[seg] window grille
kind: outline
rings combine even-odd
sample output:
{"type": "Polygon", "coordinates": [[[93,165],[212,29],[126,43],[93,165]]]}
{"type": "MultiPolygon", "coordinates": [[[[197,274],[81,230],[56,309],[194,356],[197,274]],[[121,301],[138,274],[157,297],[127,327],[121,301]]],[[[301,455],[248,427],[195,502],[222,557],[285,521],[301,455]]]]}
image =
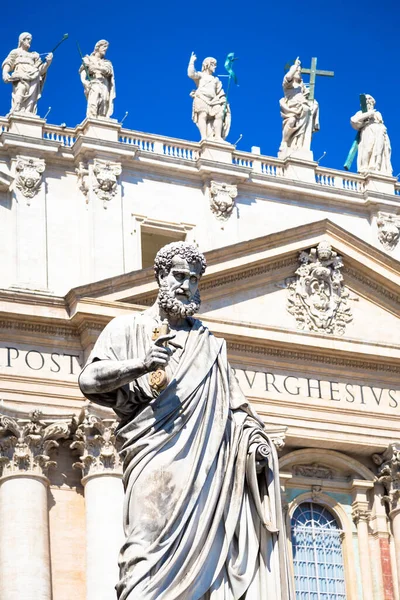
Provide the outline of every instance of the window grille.
{"type": "Polygon", "coordinates": [[[293,515],[291,522],[291,531],[293,555],[296,600],[346,600],[341,534],[342,533],[335,518],[324,506],[308,502],[298,506],[293,515]]]}

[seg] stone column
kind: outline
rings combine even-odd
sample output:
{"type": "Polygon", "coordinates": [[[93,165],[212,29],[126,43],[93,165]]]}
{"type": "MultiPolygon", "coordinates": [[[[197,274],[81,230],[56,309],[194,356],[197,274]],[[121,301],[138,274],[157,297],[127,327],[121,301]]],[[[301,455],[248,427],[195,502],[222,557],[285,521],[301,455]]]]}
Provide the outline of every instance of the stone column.
{"type": "Polygon", "coordinates": [[[117,423],[108,411],[89,405],[82,410],[71,448],[79,453],[81,460],[73,465],[82,470],[82,481],[85,491],[86,517],[86,533],[87,543],[86,547],[87,565],[87,600],[115,600],[115,586],[119,578],[118,557],[123,541],[123,500],[122,467],[116,446],[115,433],[117,423]]]}
{"type": "Polygon", "coordinates": [[[50,453],[58,446],[57,439],[69,437],[70,424],[62,421],[47,423],[43,421],[40,411],[34,411],[29,418],[15,419],[0,415],[0,596],[2,600],[52,600],[48,514],[48,479],[46,475],[48,468],[56,466],[55,462],[50,460],[50,453]]]}
{"type": "Polygon", "coordinates": [[[372,458],[378,466],[378,479],[379,483],[383,484],[387,493],[384,499],[388,504],[389,508],[389,517],[391,521],[391,527],[394,540],[397,572],[397,581],[399,591],[400,589],[400,497],[400,442],[390,444],[383,454],[374,454],[372,458]]]}
{"type": "Polygon", "coordinates": [[[373,600],[373,584],[371,566],[369,543],[369,532],[368,525],[370,517],[370,512],[367,508],[367,504],[357,502],[352,504],[352,516],[357,528],[358,542],[360,562],[361,576],[362,580],[363,600],[373,600]]]}

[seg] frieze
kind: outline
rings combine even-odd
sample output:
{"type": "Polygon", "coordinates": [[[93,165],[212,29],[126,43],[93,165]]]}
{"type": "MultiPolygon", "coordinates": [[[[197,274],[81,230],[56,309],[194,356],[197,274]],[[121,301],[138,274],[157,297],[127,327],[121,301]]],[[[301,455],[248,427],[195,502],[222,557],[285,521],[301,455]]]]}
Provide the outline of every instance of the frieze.
{"type": "Polygon", "coordinates": [[[328,467],[326,467],[317,463],[314,463],[310,465],[294,465],[292,471],[294,475],[304,477],[323,479],[333,479],[333,471],[328,467]]]}

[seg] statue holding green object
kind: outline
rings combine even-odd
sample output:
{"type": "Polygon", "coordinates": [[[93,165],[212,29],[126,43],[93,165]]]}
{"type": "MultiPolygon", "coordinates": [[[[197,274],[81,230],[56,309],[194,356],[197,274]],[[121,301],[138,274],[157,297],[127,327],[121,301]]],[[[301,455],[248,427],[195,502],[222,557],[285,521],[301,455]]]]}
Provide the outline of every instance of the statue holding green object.
{"type": "Polygon", "coordinates": [[[22,113],[32,116],[36,116],[37,112],[37,103],[40,98],[48,70],[53,58],[53,53],[49,52],[43,62],[39,53],[30,51],[32,36],[28,31],[20,34],[18,42],[18,48],[12,50],[3,62],[2,67],[2,75],[4,83],[12,83],[12,101],[11,110],[9,114],[22,113]]]}
{"type": "Polygon", "coordinates": [[[196,55],[192,53],[188,67],[188,77],[194,80],[196,87],[190,94],[193,99],[192,119],[199,129],[202,140],[206,139],[218,142],[223,142],[229,133],[231,118],[230,107],[220,79],[214,75],[217,63],[216,58],[210,57],[203,60],[201,71],[196,71],[195,67],[196,55]]]}
{"type": "MultiPolygon", "coordinates": [[[[376,172],[390,176],[392,175],[391,154],[391,146],[389,137],[380,112],[375,110],[376,101],[371,95],[365,94],[365,102],[366,106],[355,114],[350,120],[352,127],[358,131],[357,139],[353,145],[358,150],[357,165],[358,173],[363,174],[370,172],[376,172]]],[[[345,167],[349,168],[349,160],[351,157],[353,146],[345,167]]]]}

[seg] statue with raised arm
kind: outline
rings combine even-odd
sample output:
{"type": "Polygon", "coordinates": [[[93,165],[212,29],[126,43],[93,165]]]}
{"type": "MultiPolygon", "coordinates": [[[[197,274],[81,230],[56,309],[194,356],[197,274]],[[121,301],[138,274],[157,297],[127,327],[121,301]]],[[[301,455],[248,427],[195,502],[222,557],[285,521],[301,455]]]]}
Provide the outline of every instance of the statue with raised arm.
{"type": "Polygon", "coordinates": [[[228,361],[225,341],[217,338],[194,315],[200,308],[199,281],[206,268],[205,258],[195,247],[183,241],[164,246],[155,257],[155,275],[160,289],[154,305],[144,312],[116,318],[109,323],[98,339],[80,376],[80,389],[89,400],[113,408],[121,420],[117,433],[122,444],[125,490],[124,521],[126,540],[120,552],[120,580],[116,587],[119,600],[254,600],[291,599],[286,564],[286,538],[283,528],[276,452],[259,417],[254,413],[240,389],[228,361]]]}
{"type": "Polygon", "coordinates": [[[357,130],[360,134],[358,145],[358,155],[357,162],[358,172],[362,174],[369,172],[377,172],[386,175],[392,175],[391,154],[391,146],[389,137],[380,112],[375,109],[376,100],[370,95],[366,94],[365,96],[367,108],[367,112],[358,111],[350,120],[352,127],[357,130]]]}
{"type": "Polygon", "coordinates": [[[223,142],[229,133],[231,118],[230,108],[224,91],[220,79],[214,75],[217,64],[216,59],[211,57],[204,59],[201,72],[195,70],[195,66],[196,56],[193,52],[189,60],[188,71],[188,76],[195,81],[196,87],[190,94],[193,99],[192,119],[199,129],[202,140],[213,140],[219,142],[223,142]]]}
{"type": "Polygon", "coordinates": [[[319,107],[317,101],[309,99],[309,89],[303,81],[301,71],[301,63],[298,57],[295,62],[286,74],[283,80],[284,97],[280,101],[280,110],[283,121],[282,140],[279,150],[278,157],[282,159],[298,150],[311,150],[311,139],[314,132],[319,130],[319,107]]]}
{"type": "Polygon", "coordinates": [[[40,99],[48,68],[52,61],[53,56],[50,52],[43,62],[38,53],[30,51],[32,36],[30,33],[25,32],[20,34],[17,48],[11,51],[2,64],[2,75],[4,83],[12,83],[12,104],[10,114],[25,113],[34,117],[37,113],[37,104],[40,99]]]}
{"type": "Polygon", "coordinates": [[[105,58],[109,43],[105,40],[100,40],[96,44],[92,53],[83,57],[81,66],[79,71],[84,88],[85,95],[87,99],[87,118],[111,117],[113,110],[113,104],[116,96],[115,89],[115,82],[112,62],[105,58]]]}

